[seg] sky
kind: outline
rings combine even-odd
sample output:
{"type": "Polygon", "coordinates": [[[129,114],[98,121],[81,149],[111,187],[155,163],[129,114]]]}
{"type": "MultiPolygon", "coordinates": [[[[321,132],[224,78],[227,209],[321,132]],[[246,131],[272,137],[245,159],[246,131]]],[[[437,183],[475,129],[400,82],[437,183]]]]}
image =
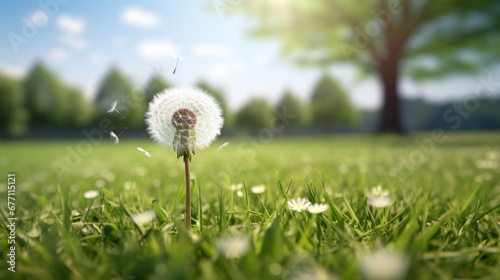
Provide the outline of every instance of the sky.
{"type": "MultiPolygon", "coordinates": [[[[79,87],[90,98],[94,97],[102,79],[112,66],[116,66],[131,79],[136,87],[140,88],[154,72],[160,72],[170,81],[179,86],[194,86],[199,79],[223,89],[230,108],[236,110],[243,106],[249,99],[257,97],[276,103],[286,89],[292,90],[301,100],[308,100],[316,83],[323,73],[317,68],[300,68],[280,55],[280,43],[276,40],[261,40],[251,39],[247,36],[252,22],[244,16],[231,14],[232,5],[237,5],[238,1],[230,0],[195,1],[105,1],[45,0],[27,1],[3,0],[0,4],[0,71],[16,77],[23,77],[36,60],[41,60],[59,75],[65,83],[79,87]],[[175,57],[181,57],[176,73],[172,74],[176,61],[175,57]]],[[[400,84],[402,95],[410,97],[418,97],[437,102],[460,99],[473,92],[479,83],[477,76],[451,77],[445,80],[417,83],[405,78],[400,84]]],[[[381,86],[374,77],[358,81],[355,67],[343,64],[330,67],[330,74],[339,81],[348,92],[351,99],[359,108],[372,109],[380,107],[382,103],[381,86]]],[[[500,66],[484,70],[481,76],[493,75],[493,80],[500,80],[500,66]]]]}

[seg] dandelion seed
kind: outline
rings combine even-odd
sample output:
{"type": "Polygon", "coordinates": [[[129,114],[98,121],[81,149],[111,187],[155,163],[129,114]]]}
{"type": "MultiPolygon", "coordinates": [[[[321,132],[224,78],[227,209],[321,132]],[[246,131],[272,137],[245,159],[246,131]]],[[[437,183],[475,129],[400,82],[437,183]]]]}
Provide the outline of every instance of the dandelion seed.
{"type": "Polygon", "coordinates": [[[301,198],[299,196],[295,202],[295,199],[292,199],[292,201],[288,201],[288,208],[295,211],[300,212],[303,210],[307,210],[311,204],[306,198],[301,198]]]}
{"type": "Polygon", "coordinates": [[[260,194],[264,192],[265,192],[266,188],[266,186],[262,184],[261,185],[257,185],[250,188],[251,192],[256,194],[260,194]]]}
{"type": "Polygon", "coordinates": [[[248,238],[241,236],[230,236],[219,239],[217,243],[217,247],[220,254],[229,259],[240,258],[247,254],[250,249],[250,242],[248,238]]]}
{"type": "Polygon", "coordinates": [[[116,145],[117,144],[119,143],[119,139],[117,135],[113,132],[111,130],[110,134],[110,138],[113,138],[116,145]]]}
{"type": "Polygon", "coordinates": [[[384,195],[370,195],[372,196],[368,197],[367,202],[371,205],[376,208],[383,208],[391,204],[391,201],[389,197],[384,195]]]}
{"type": "Polygon", "coordinates": [[[151,158],[152,157],[150,153],[143,149],[139,147],[137,147],[137,150],[144,153],[147,157],[151,158]]]}
{"type": "Polygon", "coordinates": [[[239,190],[243,188],[243,186],[240,182],[239,184],[232,184],[230,187],[230,188],[232,191],[236,191],[239,190]]]}
{"type": "Polygon", "coordinates": [[[108,113],[112,113],[114,111],[118,113],[124,120],[125,118],[122,113],[117,110],[116,108],[118,103],[116,102],[118,101],[114,101],[111,106],[106,112],[108,113]]]}
{"type": "Polygon", "coordinates": [[[407,274],[409,266],[409,261],[407,257],[401,253],[385,249],[379,249],[363,257],[360,261],[360,271],[364,279],[377,280],[381,279],[386,280],[391,280],[404,279],[407,274]]]}
{"type": "Polygon", "coordinates": [[[380,185],[374,188],[372,188],[372,195],[377,195],[388,196],[389,192],[386,190],[384,190],[380,185]]]}
{"type": "Polygon", "coordinates": [[[313,204],[315,205],[310,205],[307,209],[310,213],[314,214],[318,214],[324,212],[329,208],[328,205],[324,204],[313,204]]]}
{"type": "Polygon", "coordinates": [[[217,152],[218,152],[224,148],[230,143],[226,142],[220,146],[217,150],[217,152]]]}
{"type": "Polygon", "coordinates": [[[154,210],[150,209],[151,210],[147,210],[141,213],[138,213],[131,215],[131,219],[138,225],[142,225],[147,224],[153,221],[156,217],[156,213],[154,210]]]}
{"type": "Polygon", "coordinates": [[[174,73],[175,75],[176,71],[178,64],[179,60],[183,60],[183,57],[179,57],[173,56],[174,59],[176,59],[176,63],[175,67],[173,71],[173,75],[174,73]]]}
{"type": "Polygon", "coordinates": [[[95,190],[91,190],[87,191],[83,194],[84,198],[88,199],[92,199],[98,196],[99,195],[99,191],[95,190]]]}

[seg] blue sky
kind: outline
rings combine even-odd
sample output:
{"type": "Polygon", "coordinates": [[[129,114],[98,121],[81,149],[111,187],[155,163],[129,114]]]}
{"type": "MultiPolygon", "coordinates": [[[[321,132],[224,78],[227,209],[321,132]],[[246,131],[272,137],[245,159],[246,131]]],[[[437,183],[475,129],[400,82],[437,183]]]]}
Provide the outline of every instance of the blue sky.
{"type": "MultiPolygon", "coordinates": [[[[274,103],[279,99],[284,89],[291,89],[303,100],[307,100],[321,72],[317,69],[301,69],[279,56],[279,42],[251,40],[245,35],[251,23],[244,17],[209,11],[216,1],[125,1],[100,1],[51,0],[23,1],[5,0],[0,3],[0,71],[20,77],[26,73],[36,59],[40,59],[59,74],[66,83],[80,87],[89,98],[94,95],[102,78],[112,65],[118,66],[139,88],[154,71],[160,71],[176,85],[190,86],[202,78],[225,90],[228,104],[236,110],[252,97],[262,97],[274,103]],[[175,62],[173,55],[185,58],[180,61],[176,75],[171,75],[175,62]],[[24,41],[15,47],[11,42],[18,34],[24,41]],[[35,25],[36,30],[27,28],[31,24],[35,25]],[[40,3],[52,3],[44,8],[40,3]]],[[[405,96],[420,96],[433,101],[441,101],[460,98],[472,92],[479,82],[476,77],[453,77],[439,82],[415,83],[404,79],[400,85],[405,96]]],[[[338,79],[349,92],[352,99],[358,106],[365,108],[375,108],[381,105],[381,87],[375,79],[367,79],[360,83],[356,79],[355,69],[347,64],[331,67],[331,74],[338,79]]],[[[484,75],[492,74],[495,80],[500,80],[500,67],[485,70],[484,75]]]]}

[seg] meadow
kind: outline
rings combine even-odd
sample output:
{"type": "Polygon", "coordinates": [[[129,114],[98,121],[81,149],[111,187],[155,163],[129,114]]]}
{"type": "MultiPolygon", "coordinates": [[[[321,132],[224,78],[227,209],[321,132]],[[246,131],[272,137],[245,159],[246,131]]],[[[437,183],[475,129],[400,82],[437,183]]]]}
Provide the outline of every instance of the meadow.
{"type": "Polygon", "coordinates": [[[228,146],[217,153],[218,143],[206,150],[198,151],[191,162],[192,184],[192,229],[188,232],[184,224],[185,194],[183,162],[173,152],[142,140],[123,139],[117,146],[107,138],[78,154],[78,141],[32,141],[0,142],[0,207],[1,218],[0,245],[0,279],[364,279],[374,279],[385,270],[398,270],[403,279],[495,279],[500,273],[500,133],[446,133],[446,139],[437,143],[429,134],[365,136],[344,135],[281,137],[270,139],[220,139],[220,143],[229,142],[228,146]],[[16,272],[8,271],[8,241],[7,176],[10,172],[16,176],[16,272]],[[288,202],[299,197],[306,198],[311,202],[329,205],[325,212],[318,214],[289,210],[288,202]],[[366,199],[378,185],[389,192],[390,204],[382,208],[372,207],[366,199]],[[145,148],[153,157],[148,158],[136,148],[145,148]]]}

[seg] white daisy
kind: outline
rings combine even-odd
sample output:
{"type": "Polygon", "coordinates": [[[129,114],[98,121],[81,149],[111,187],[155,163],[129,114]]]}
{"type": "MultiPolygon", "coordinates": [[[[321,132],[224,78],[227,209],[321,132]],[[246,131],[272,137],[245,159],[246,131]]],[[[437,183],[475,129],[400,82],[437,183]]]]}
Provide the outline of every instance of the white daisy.
{"type": "Polygon", "coordinates": [[[116,109],[117,105],[117,101],[114,101],[111,106],[109,110],[107,110],[107,113],[111,113],[116,109]]]}
{"type": "Polygon", "coordinates": [[[298,197],[296,202],[293,198],[292,201],[288,201],[288,208],[295,211],[300,212],[303,210],[307,210],[311,204],[306,198],[302,198],[298,197]]]}
{"type": "Polygon", "coordinates": [[[407,257],[401,253],[393,251],[386,249],[379,249],[361,258],[360,263],[360,271],[364,279],[368,279],[377,280],[381,279],[388,280],[404,279],[407,274],[409,266],[409,261],[407,257]]]}
{"type": "Polygon", "coordinates": [[[119,139],[117,135],[113,132],[111,130],[110,134],[110,138],[113,138],[116,145],[117,144],[119,143],[119,139]]]}
{"type": "Polygon", "coordinates": [[[150,209],[151,210],[147,210],[141,213],[132,214],[131,217],[134,222],[139,225],[142,225],[147,224],[153,221],[156,217],[156,213],[154,210],[150,209]]]}
{"type": "Polygon", "coordinates": [[[232,184],[230,187],[230,188],[232,191],[236,191],[242,189],[243,185],[240,183],[236,184],[232,184]]]}
{"type": "Polygon", "coordinates": [[[92,199],[98,196],[99,195],[99,191],[95,190],[91,190],[87,191],[83,194],[84,198],[88,199],[92,199]]]}
{"type": "Polygon", "coordinates": [[[236,193],[238,197],[243,197],[244,195],[244,193],[240,190],[239,189],[236,193]]]}
{"type": "Polygon", "coordinates": [[[317,214],[324,212],[329,208],[328,205],[324,204],[313,204],[315,205],[310,205],[307,209],[310,213],[317,214]]]}
{"type": "Polygon", "coordinates": [[[217,152],[218,152],[228,145],[230,143],[226,142],[220,146],[217,150],[217,152]]]}
{"type": "Polygon", "coordinates": [[[147,157],[151,158],[152,157],[150,153],[143,149],[139,147],[137,147],[137,150],[144,153],[147,157]]]}
{"type": "Polygon", "coordinates": [[[250,192],[257,194],[261,194],[261,193],[265,192],[266,188],[266,186],[262,184],[260,185],[252,186],[250,190],[252,191],[250,192]]]}
{"type": "Polygon", "coordinates": [[[249,251],[250,247],[250,242],[248,238],[241,236],[230,236],[224,237],[219,239],[217,243],[217,247],[220,254],[230,259],[236,258],[240,258],[245,255],[249,251]]]}
{"type": "Polygon", "coordinates": [[[376,186],[378,187],[372,188],[372,195],[377,195],[388,196],[389,192],[381,187],[380,185],[376,186]]]}
{"type": "Polygon", "coordinates": [[[376,208],[383,208],[391,204],[391,201],[389,197],[384,195],[370,195],[372,196],[368,197],[367,202],[371,205],[376,208]]]}
{"type": "Polygon", "coordinates": [[[216,100],[206,92],[199,89],[179,88],[170,88],[156,95],[154,99],[150,102],[146,118],[147,129],[153,139],[159,143],[170,147],[177,152],[178,157],[182,157],[185,153],[191,156],[191,153],[195,154],[195,150],[207,148],[215,139],[219,135],[224,121],[222,115],[222,111],[216,100]]]}

